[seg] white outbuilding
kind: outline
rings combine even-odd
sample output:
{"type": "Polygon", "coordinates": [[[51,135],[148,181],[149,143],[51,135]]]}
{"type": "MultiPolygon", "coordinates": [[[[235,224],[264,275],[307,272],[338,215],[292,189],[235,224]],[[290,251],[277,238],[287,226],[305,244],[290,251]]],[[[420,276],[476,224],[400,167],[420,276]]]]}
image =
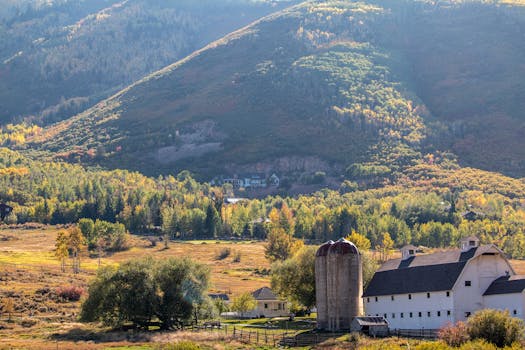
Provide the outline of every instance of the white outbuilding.
{"type": "Polygon", "coordinates": [[[461,240],[461,249],[452,250],[428,254],[418,254],[415,246],[402,247],[402,258],[386,261],[375,274],[363,294],[365,312],[366,316],[383,316],[388,322],[390,329],[439,329],[449,322],[465,321],[472,313],[484,308],[507,309],[512,316],[523,318],[525,314],[525,276],[517,276],[503,252],[494,245],[480,245],[477,237],[468,237],[461,240]]]}

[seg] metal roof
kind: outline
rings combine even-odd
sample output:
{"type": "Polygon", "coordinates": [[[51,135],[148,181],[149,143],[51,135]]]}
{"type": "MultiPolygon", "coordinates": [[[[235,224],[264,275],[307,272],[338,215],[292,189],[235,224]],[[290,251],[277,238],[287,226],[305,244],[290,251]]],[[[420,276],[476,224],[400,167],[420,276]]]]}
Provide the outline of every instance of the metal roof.
{"type": "Polygon", "coordinates": [[[402,268],[386,271],[382,271],[375,273],[371,281],[363,294],[364,297],[385,295],[440,291],[447,290],[451,290],[464,267],[466,263],[466,261],[452,263],[413,267],[414,268],[402,268]]]}
{"type": "Polygon", "coordinates": [[[364,326],[388,326],[388,322],[385,318],[376,316],[377,317],[369,316],[362,316],[358,317],[354,317],[354,321],[358,323],[359,325],[364,326]]]}
{"type": "Polygon", "coordinates": [[[491,283],[491,284],[487,289],[483,295],[511,294],[512,293],[522,293],[525,288],[525,275],[515,275],[513,276],[504,276],[500,277],[491,283]]]}
{"type": "Polygon", "coordinates": [[[502,253],[492,245],[485,245],[480,247],[473,247],[469,251],[463,252],[459,249],[448,251],[439,252],[431,254],[413,256],[405,260],[400,259],[393,259],[386,262],[382,265],[374,275],[363,295],[364,297],[386,295],[426,292],[444,291],[451,290],[466,264],[471,258],[487,253],[502,253]]]}
{"type": "Polygon", "coordinates": [[[279,300],[279,298],[274,294],[270,288],[266,287],[262,287],[262,288],[255,290],[257,291],[252,292],[252,296],[257,300],[279,300]]]}
{"type": "Polygon", "coordinates": [[[212,299],[220,299],[225,301],[229,301],[229,298],[227,294],[223,293],[209,293],[208,296],[212,299]]]}

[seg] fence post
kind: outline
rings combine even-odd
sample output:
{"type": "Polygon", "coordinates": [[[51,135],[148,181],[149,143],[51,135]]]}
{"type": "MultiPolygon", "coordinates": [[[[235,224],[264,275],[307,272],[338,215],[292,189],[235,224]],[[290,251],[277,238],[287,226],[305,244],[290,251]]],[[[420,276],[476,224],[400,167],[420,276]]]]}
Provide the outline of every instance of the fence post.
{"type": "Polygon", "coordinates": [[[259,342],[259,332],[257,329],[256,334],[256,343],[258,346],[259,342]]]}

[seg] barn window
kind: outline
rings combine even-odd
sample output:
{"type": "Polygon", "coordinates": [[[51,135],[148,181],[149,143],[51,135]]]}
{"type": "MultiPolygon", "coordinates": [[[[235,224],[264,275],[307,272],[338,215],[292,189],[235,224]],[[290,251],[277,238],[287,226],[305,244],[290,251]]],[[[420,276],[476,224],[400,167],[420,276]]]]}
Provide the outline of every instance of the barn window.
{"type": "Polygon", "coordinates": [[[472,281],[469,280],[465,281],[465,286],[471,286],[471,282],[472,281]]]}
{"type": "Polygon", "coordinates": [[[408,299],[411,300],[412,299],[412,295],[410,294],[408,294],[408,299]]]}
{"type": "Polygon", "coordinates": [[[439,311],[437,311],[437,316],[440,317],[441,316],[441,312],[439,311]]]}
{"type": "Polygon", "coordinates": [[[368,304],[370,302],[370,298],[368,296],[367,301],[368,304]]]}
{"type": "Polygon", "coordinates": [[[513,315],[517,315],[517,311],[515,308],[513,311],[513,315]]]}
{"type": "Polygon", "coordinates": [[[448,297],[450,297],[450,293],[448,290],[446,293],[447,298],[448,297]]]}
{"type": "Polygon", "coordinates": [[[418,312],[418,317],[422,317],[422,312],[418,312]]]}
{"type": "Polygon", "coordinates": [[[266,309],[268,308],[268,304],[266,302],[264,305],[265,310],[266,309]]]}
{"type": "Polygon", "coordinates": [[[413,317],[413,313],[411,311],[409,314],[410,319],[411,318],[413,317]]]}
{"type": "Polygon", "coordinates": [[[384,316],[385,320],[387,318],[387,314],[385,312],[384,316]]]}
{"type": "Polygon", "coordinates": [[[465,317],[468,318],[471,314],[471,312],[465,312],[465,317]]]}
{"type": "Polygon", "coordinates": [[[430,298],[430,293],[427,292],[427,298],[430,298]]]}
{"type": "Polygon", "coordinates": [[[394,300],[394,296],[392,294],[391,299],[393,302],[394,300]]]}
{"type": "Polygon", "coordinates": [[[392,313],[392,318],[395,318],[395,313],[392,313]]]}
{"type": "Polygon", "coordinates": [[[447,310],[447,316],[450,316],[451,315],[451,311],[449,310],[447,310]]]}
{"type": "Polygon", "coordinates": [[[375,297],[375,302],[378,302],[378,297],[375,297]]]}
{"type": "Polygon", "coordinates": [[[404,318],[404,313],[400,313],[400,318],[404,318]]]}
{"type": "Polygon", "coordinates": [[[428,318],[429,317],[431,317],[431,313],[429,310],[427,313],[428,318]]]}

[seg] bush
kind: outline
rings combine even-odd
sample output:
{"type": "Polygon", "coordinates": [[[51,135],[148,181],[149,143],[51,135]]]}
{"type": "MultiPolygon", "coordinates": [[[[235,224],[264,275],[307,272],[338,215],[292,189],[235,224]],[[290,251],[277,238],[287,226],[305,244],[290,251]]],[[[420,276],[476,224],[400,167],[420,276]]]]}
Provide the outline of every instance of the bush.
{"type": "Polygon", "coordinates": [[[25,328],[30,328],[37,324],[39,322],[35,319],[31,318],[25,318],[21,320],[20,325],[25,328]]]}
{"type": "Polygon", "coordinates": [[[74,286],[63,286],[58,288],[57,287],[56,293],[58,297],[62,300],[69,301],[78,301],[84,293],[85,292],[83,288],[74,286]]]}
{"type": "Polygon", "coordinates": [[[229,248],[223,248],[218,252],[216,256],[216,260],[223,260],[228,257],[231,253],[231,249],[229,248]]]}
{"type": "Polygon", "coordinates": [[[523,339],[523,335],[525,329],[523,321],[520,319],[511,317],[507,311],[494,310],[490,309],[477,311],[467,322],[469,336],[473,339],[483,339],[499,347],[509,346],[513,343],[523,339]]]}
{"type": "Polygon", "coordinates": [[[124,324],[130,322],[136,326],[147,328],[151,319],[158,319],[162,330],[179,328],[190,319],[194,313],[196,305],[202,304],[209,282],[209,271],[208,267],[188,259],[178,259],[172,258],[155,260],[150,257],[131,260],[121,264],[117,267],[111,266],[102,267],[98,270],[96,278],[90,284],[88,297],[82,305],[80,317],[81,321],[91,322],[102,321],[106,326],[120,327],[124,324]]]}
{"type": "MultiPolygon", "coordinates": [[[[488,343],[484,340],[478,339],[476,340],[467,342],[462,345],[459,349],[460,350],[497,350],[496,346],[494,344],[488,343]]],[[[521,348],[516,348],[516,350],[522,348],[520,347],[521,348]]],[[[505,348],[509,350],[511,349],[505,348]]]]}
{"type": "Polygon", "coordinates": [[[438,337],[448,345],[454,347],[458,347],[465,343],[469,340],[468,329],[465,323],[460,321],[455,324],[450,323],[441,329],[439,330],[438,337]]]}

